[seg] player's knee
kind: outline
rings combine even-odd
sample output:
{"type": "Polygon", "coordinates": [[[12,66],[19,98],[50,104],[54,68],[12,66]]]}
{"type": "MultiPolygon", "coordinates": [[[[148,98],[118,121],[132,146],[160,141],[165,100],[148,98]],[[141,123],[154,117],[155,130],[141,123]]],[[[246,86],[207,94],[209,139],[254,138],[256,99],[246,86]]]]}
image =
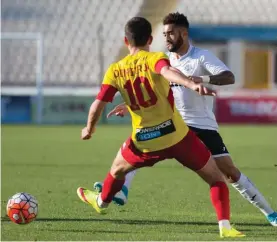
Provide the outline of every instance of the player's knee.
{"type": "Polygon", "coordinates": [[[112,166],[111,171],[110,169],[110,173],[114,178],[118,179],[121,179],[125,177],[125,170],[123,166],[112,166]]]}
{"type": "Polygon", "coordinates": [[[240,173],[241,174],[239,170],[237,169],[239,168],[237,168],[233,166],[234,167],[232,167],[225,172],[225,175],[229,183],[233,183],[238,181],[240,177],[240,173]]]}
{"type": "Polygon", "coordinates": [[[120,179],[124,178],[127,173],[129,172],[132,167],[126,162],[121,161],[119,162],[120,161],[115,161],[112,166],[110,172],[112,176],[118,179],[120,179]]]}
{"type": "Polygon", "coordinates": [[[216,158],[216,161],[217,165],[221,171],[225,176],[229,183],[233,183],[238,181],[240,177],[240,173],[241,174],[239,170],[234,164],[232,160],[229,156],[222,156],[224,157],[220,157],[216,158]]]}
{"type": "Polygon", "coordinates": [[[222,181],[222,182],[224,181],[224,177],[220,170],[218,168],[213,158],[211,156],[210,158],[206,164],[203,168],[197,171],[198,175],[210,185],[211,185],[217,182],[222,181]]]}

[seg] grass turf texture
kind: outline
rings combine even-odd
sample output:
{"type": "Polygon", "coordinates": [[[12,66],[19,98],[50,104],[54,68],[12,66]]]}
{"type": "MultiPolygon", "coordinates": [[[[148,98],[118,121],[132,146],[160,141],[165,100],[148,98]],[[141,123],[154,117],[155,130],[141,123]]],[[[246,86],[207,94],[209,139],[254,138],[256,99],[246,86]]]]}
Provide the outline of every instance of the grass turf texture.
{"type": "MultiPolygon", "coordinates": [[[[110,206],[109,214],[102,216],[97,214],[87,205],[81,202],[76,194],[77,186],[92,187],[94,182],[103,180],[118,149],[130,132],[130,127],[124,126],[100,126],[90,141],[80,141],[80,127],[76,126],[42,127],[28,126],[2,126],[2,197],[1,204],[2,228],[1,232],[2,240],[67,240],[168,240],[220,240],[214,211],[209,201],[209,190],[206,184],[190,171],[172,160],[164,161],[152,168],[146,168],[139,171],[133,182],[129,195],[129,202],[125,207],[110,206]],[[39,214],[37,220],[28,225],[20,226],[9,221],[5,214],[5,209],[8,198],[17,192],[24,191],[30,193],[36,197],[39,203],[39,214]]],[[[277,167],[275,167],[277,154],[276,142],[277,132],[277,126],[223,126],[220,131],[231,154],[238,167],[251,178],[270,203],[276,210],[277,186],[277,167]]],[[[269,225],[262,214],[230,187],[231,197],[232,223],[248,236],[242,240],[277,240],[277,229],[269,225]]]]}

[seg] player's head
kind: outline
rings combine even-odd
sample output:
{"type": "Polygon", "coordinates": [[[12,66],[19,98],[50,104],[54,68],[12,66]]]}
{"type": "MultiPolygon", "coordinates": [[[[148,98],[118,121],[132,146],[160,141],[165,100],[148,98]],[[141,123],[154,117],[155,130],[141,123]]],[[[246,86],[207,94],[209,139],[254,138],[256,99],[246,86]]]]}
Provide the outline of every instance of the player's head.
{"type": "Polygon", "coordinates": [[[151,44],[152,40],[152,28],[150,22],[146,19],[142,17],[135,17],[131,19],[130,19],[125,26],[125,42],[127,46],[138,47],[144,47],[151,44]]]}
{"type": "Polygon", "coordinates": [[[189,23],[186,16],[183,14],[181,14],[178,12],[174,13],[171,13],[166,16],[163,20],[164,29],[163,33],[166,41],[167,47],[170,52],[175,52],[179,50],[183,45],[188,43],[188,35],[189,23]]]}

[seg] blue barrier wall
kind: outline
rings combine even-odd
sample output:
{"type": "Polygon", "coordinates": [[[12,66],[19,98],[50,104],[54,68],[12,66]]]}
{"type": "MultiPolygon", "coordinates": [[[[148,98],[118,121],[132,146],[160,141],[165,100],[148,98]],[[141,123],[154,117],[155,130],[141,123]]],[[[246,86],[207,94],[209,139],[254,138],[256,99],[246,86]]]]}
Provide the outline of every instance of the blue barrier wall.
{"type": "MultiPolygon", "coordinates": [[[[42,124],[81,124],[85,125],[87,121],[88,112],[91,104],[96,97],[89,96],[44,96],[44,104],[42,114],[42,124]]],[[[1,122],[7,124],[21,124],[36,123],[36,113],[37,109],[36,98],[27,96],[11,96],[1,95],[1,122]]],[[[118,95],[114,98],[113,103],[108,103],[104,112],[98,123],[113,124],[122,124],[131,123],[131,119],[129,115],[123,118],[117,117],[106,118],[107,113],[113,109],[116,105],[123,102],[121,96],[118,95]]]]}
{"type": "Polygon", "coordinates": [[[31,98],[27,96],[1,96],[1,122],[4,123],[29,123],[32,121],[31,114],[31,98]]]}

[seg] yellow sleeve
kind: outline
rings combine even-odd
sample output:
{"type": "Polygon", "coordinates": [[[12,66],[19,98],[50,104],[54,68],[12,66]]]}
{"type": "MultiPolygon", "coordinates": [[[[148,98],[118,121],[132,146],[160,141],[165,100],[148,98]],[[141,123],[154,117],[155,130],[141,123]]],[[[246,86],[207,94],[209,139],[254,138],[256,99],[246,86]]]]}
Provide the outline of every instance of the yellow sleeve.
{"type": "Polygon", "coordinates": [[[106,85],[110,85],[116,88],[116,78],[114,76],[114,64],[111,64],[105,74],[104,77],[102,84],[106,85]]]}
{"type": "Polygon", "coordinates": [[[152,55],[149,59],[148,62],[150,70],[155,73],[159,73],[158,69],[157,71],[157,67],[156,65],[160,60],[164,60],[164,61],[168,62],[168,66],[169,65],[169,61],[168,57],[165,53],[161,52],[154,52],[156,53],[152,53],[152,55]]]}

